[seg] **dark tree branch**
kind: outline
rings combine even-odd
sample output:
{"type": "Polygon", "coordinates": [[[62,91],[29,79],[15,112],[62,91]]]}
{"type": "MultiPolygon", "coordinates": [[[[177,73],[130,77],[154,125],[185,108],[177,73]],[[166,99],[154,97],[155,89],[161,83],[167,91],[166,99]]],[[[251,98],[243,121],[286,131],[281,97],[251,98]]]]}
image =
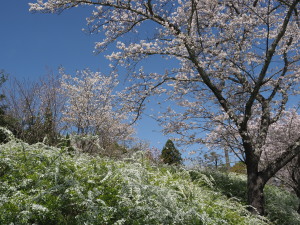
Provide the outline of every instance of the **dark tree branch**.
{"type": "Polygon", "coordinates": [[[260,173],[266,182],[267,181],[272,177],[282,168],[294,158],[298,155],[300,154],[300,138],[299,138],[293,143],[295,144],[290,145],[283,153],[270,163],[268,165],[265,169],[260,172],[260,173]]]}

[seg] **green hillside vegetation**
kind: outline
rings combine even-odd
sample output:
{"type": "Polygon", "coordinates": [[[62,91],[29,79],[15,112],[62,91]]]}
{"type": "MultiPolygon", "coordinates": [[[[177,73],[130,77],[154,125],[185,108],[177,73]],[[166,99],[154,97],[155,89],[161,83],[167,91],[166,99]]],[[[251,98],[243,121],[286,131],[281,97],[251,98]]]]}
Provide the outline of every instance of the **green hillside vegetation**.
{"type": "Polygon", "coordinates": [[[39,143],[31,145],[12,138],[10,142],[0,145],[0,224],[93,224],[208,224],[214,225],[221,224],[282,224],[286,221],[290,224],[300,224],[300,219],[295,211],[297,203],[296,198],[290,194],[273,187],[267,187],[268,212],[274,223],[264,218],[251,215],[247,210],[244,203],[245,187],[245,177],[232,174],[209,173],[187,170],[177,167],[151,165],[142,152],[138,152],[130,158],[119,161],[82,154],[71,153],[59,148],[52,147],[39,143]]]}

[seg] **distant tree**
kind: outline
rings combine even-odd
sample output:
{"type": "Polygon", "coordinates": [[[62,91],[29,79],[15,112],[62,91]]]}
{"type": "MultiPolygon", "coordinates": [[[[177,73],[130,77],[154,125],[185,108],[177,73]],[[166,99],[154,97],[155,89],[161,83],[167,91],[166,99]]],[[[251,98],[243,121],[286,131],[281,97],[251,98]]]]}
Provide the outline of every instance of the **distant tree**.
{"type": "Polygon", "coordinates": [[[40,107],[39,107],[41,112],[43,123],[44,136],[47,138],[48,144],[55,145],[59,143],[60,133],[65,129],[65,125],[62,120],[62,111],[65,106],[66,97],[60,94],[60,79],[59,75],[55,75],[50,71],[47,75],[42,77],[39,81],[40,85],[39,91],[40,107]]]}
{"type": "Polygon", "coordinates": [[[86,70],[78,71],[76,76],[69,75],[62,71],[61,88],[61,92],[66,98],[66,104],[64,109],[62,112],[63,116],[62,119],[66,124],[67,128],[71,131],[77,131],[77,134],[82,136],[89,135],[93,136],[93,141],[97,140],[97,145],[111,153],[115,151],[119,142],[130,139],[133,132],[133,128],[129,124],[124,122],[127,118],[127,114],[118,110],[118,104],[116,96],[114,92],[118,82],[115,76],[107,76],[103,75],[98,72],[92,72],[87,69],[86,70]]]}
{"type": "MultiPolygon", "coordinates": [[[[2,91],[0,94],[0,126],[1,126],[5,127],[7,124],[7,120],[5,116],[5,105],[3,104],[3,100],[5,97],[6,96],[2,94],[2,91]]],[[[6,80],[7,78],[6,72],[5,74],[4,70],[1,70],[0,73],[0,89],[1,87],[6,80]]],[[[0,132],[0,143],[4,142],[6,140],[6,136],[1,130],[0,132]]]]}
{"type": "Polygon", "coordinates": [[[230,169],[229,171],[232,172],[241,174],[245,174],[247,173],[246,168],[246,166],[244,162],[238,161],[240,162],[235,163],[230,169]]]}
{"type": "MultiPolygon", "coordinates": [[[[8,129],[14,133],[15,135],[15,129],[14,129],[16,122],[17,124],[17,119],[11,114],[7,111],[7,109],[9,106],[6,101],[6,96],[4,93],[5,87],[3,87],[3,84],[7,81],[8,77],[8,75],[4,70],[0,70],[0,115],[0,127],[4,127],[8,129]]],[[[7,134],[1,130],[0,131],[0,143],[4,143],[4,142],[8,141],[7,136],[7,134]]]]}
{"type": "Polygon", "coordinates": [[[47,144],[52,145],[58,144],[58,137],[61,130],[61,125],[60,112],[63,106],[63,97],[59,95],[58,91],[59,87],[59,82],[58,77],[50,74],[41,78],[39,81],[11,79],[8,85],[4,88],[4,93],[6,97],[4,102],[7,107],[5,109],[6,114],[14,118],[14,122],[7,128],[11,129],[16,136],[30,144],[47,140],[47,144]]]}
{"type": "Polygon", "coordinates": [[[206,165],[204,166],[208,167],[212,167],[216,169],[218,169],[222,164],[222,155],[219,154],[213,151],[205,154],[204,155],[204,161],[206,165]]]}
{"type": "Polygon", "coordinates": [[[14,78],[11,78],[9,82],[4,91],[6,96],[5,103],[7,106],[6,110],[7,114],[11,115],[17,120],[13,125],[13,129],[16,137],[21,139],[25,141],[30,144],[32,144],[43,140],[44,136],[40,135],[41,125],[41,115],[39,105],[39,96],[38,92],[39,88],[38,84],[33,82],[29,80],[25,80],[21,81],[14,78]]]}
{"type": "MultiPolygon", "coordinates": [[[[1,90],[0,97],[0,126],[3,126],[5,122],[4,121],[4,113],[5,105],[3,104],[3,100],[5,97],[5,96],[2,92],[1,90]]],[[[7,80],[7,76],[5,72],[3,71],[5,70],[0,70],[0,88],[2,87],[3,83],[7,80]]]]}
{"type": "Polygon", "coordinates": [[[158,165],[162,163],[161,152],[158,148],[152,147],[153,148],[148,148],[146,151],[146,155],[150,162],[154,163],[154,164],[158,165]]]}
{"type": "Polygon", "coordinates": [[[171,164],[180,165],[182,162],[182,160],[180,152],[177,149],[172,141],[172,140],[169,139],[166,143],[162,151],[161,157],[164,163],[166,164],[173,165],[171,164]]]}

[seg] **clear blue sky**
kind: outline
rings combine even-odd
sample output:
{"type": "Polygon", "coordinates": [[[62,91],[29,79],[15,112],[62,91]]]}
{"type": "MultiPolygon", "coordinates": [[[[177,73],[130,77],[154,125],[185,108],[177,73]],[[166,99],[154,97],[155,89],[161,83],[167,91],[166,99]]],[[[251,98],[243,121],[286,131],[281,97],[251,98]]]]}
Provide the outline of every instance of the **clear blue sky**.
{"type": "MultiPolygon", "coordinates": [[[[53,14],[30,13],[28,3],[35,1],[25,0],[7,0],[0,3],[0,28],[1,32],[0,39],[0,69],[3,69],[13,77],[35,79],[46,74],[51,69],[55,74],[59,66],[63,66],[68,73],[74,74],[76,70],[80,70],[88,67],[92,70],[97,71],[107,72],[109,61],[105,59],[103,55],[93,55],[94,43],[102,39],[99,35],[90,35],[82,31],[82,28],[86,28],[86,22],[85,18],[90,15],[92,8],[79,8],[66,11],[59,15],[53,14]]],[[[157,147],[161,149],[168,138],[163,136],[160,131],[160,128],[154,120],[144,116],[137,127],[138,137],[150,142],[152,146],[157,147]]],[[[163,69],[163,65],[156,64],[156,66],[163,69]]],[[[155,104],[149,107],[155,107],[155,104]]]]}
{"type": "MultiPolygon", "coordinates": [[[[52,14],[30,13],[28,3],[35,0],[3,0],[0,5],[0,69],[3,69],[12,76],[20,79],[25,78],[36,79],[41,76],[46,75],[50,69],[56,74],[58,67],[63,66],[68,73],[75,74],[75,71],[87,68],[87,67],[94,71],[100,71],[106,74],[109,70],[109,61],[105,59],[104,55],[93,55],[94,43],[102,39],[101,35],[90,35],[82,31],[82,28],[86,28],[86,19],[92,11],[93,7],[81,7],[65,11],[61,15],[52,14]]],[[[156,121],[144,115],[137,128],[137,136],[140,138],[150,142],[152,146],[157,147],[161,150],[168,137],[162,136],[161,130],[156,121]]],[[[164,71],[166,65],[159,59],[155,59],[145,63],[145,69],[152,69],[164,71]]],[[[148,108],[158,108],[154,102],[148,108]]]]}

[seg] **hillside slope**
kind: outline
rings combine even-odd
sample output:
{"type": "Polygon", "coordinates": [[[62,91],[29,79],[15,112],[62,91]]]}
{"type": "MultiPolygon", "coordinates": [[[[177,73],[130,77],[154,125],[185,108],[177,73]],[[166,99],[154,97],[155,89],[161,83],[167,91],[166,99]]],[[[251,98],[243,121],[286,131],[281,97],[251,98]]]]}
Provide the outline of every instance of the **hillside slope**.
{"type": "Polygon", "coordinates": [[[122,161],[116,161],[82,154],[78,155],[71,154],[61,149],[47,146],[41,143],[33,145],[29,145],[18,140],[14,140],[0,146],[0,224],[119,224],[209,224],[213,225],[220,224],[271,224],[266,219],[253,216],[247,212],[245,205],[241,204],[236,198],[226,196],[220,189],[216,187],[208,176],[197,172],[197,179],[192,180],[190,171],[166,167],[158,167],[152,166],[144,158],[142,153],[137,153],[133,158],[122,161]]]}

